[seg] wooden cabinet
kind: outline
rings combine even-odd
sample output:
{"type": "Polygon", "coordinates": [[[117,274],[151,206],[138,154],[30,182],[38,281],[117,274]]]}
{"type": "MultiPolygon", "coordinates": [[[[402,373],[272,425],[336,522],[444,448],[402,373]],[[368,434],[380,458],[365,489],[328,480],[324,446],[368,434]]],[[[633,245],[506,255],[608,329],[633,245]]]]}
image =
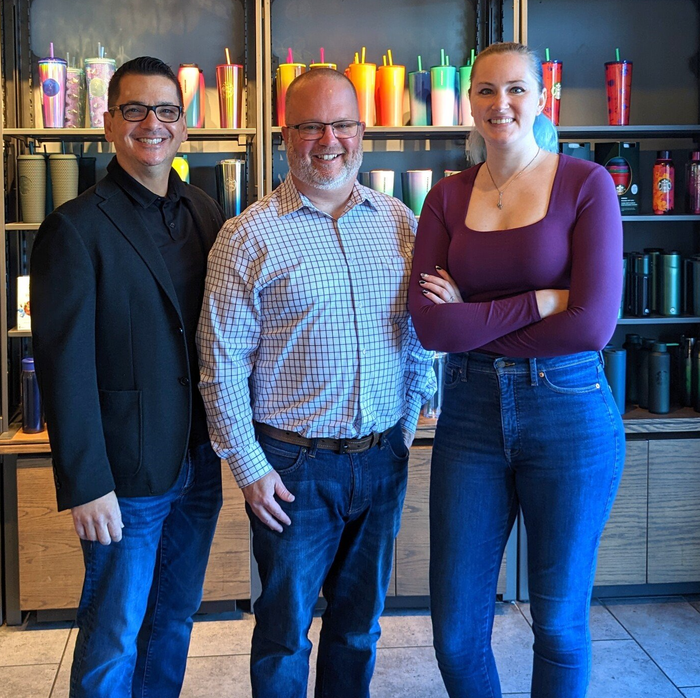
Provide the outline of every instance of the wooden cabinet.
{"type": "MultiPolygon", "coordinates": [[[[397,596],[429,596],[429,560],[430,556],[429,529],[429,496],[430,466],[432,446],[416,446],[411,449],[407,492],[403,512],[402,523],[396,546],[396,582],[397,596]]],[[[498,584],[497,594],[507,595],[506,576],[508,557],[506,552],[502,560],[498,584]]]]}
{"type": "Polygon", "coordinates": [[[649,495],[648,504],[649,546],[648,583],[681,582],[697,582],[700,578],[700,440],[670,439],[649,442],[649,495]]]}
{"type": "MultiPolygon", "coordinates": [[[[17,487],[19,558],[19,602],[21,610],[72,609],[78,606],[84,570],[79,540],[74,531],[70,512],[56,512],[54,481],[50,460],[46,458],[24,458],[19,460],[17,471],[17,487]]],[[[248,523],[243,504],[243,497],[226,465],[222,467],[224,501],[213,543],[204,586],[204,602],[248,598],[250,594],[249,543],[248,523]]]]}
{"type": "Polygon", "coordinates": [[[615,502],[601,540],[598,557],[598,563],[594,585],[646,584],[647,548],[647,479],[649,441],[628,441],[624,470],[615,502]]]}

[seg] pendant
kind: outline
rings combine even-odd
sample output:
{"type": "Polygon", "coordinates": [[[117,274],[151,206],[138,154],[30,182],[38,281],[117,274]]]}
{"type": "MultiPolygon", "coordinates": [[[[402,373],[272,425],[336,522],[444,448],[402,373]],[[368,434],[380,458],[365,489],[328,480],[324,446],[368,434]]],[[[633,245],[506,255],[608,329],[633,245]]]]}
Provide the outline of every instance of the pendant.
{"type": "Polygon", "coordinates": [[[503,206],[502,201],[502,192],[499,192],[499,199],[497,205],[497,207],[500,209],[498,210],[502,210],[503,206]]]}

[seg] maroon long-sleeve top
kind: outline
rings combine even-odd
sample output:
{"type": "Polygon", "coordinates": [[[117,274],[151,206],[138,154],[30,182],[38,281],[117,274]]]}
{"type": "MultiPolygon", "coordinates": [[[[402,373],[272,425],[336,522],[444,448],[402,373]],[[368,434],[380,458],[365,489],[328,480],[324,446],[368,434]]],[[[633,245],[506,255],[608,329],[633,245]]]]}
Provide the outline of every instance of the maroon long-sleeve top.
{"type": "Polygon", "coordinates": [[[426,348],[445,352],[486,351],[506,356],[530,358],[556,356],[603,348],[614,332],[622,291],[622,226],[617,195],[610,175],[599,165],[560,154],[546,217],[536,223],[508,230],[476,231],[464,225],[473,186],[480,165],[441,180],[430,192],[423,207],[418,228],[408,304],[419,339],[426,348]],[[423,295],[419,281],[421,272],[435,274],[436,265],[447,270],[460,288],[464,303],[435,305],[423,295]],[[535,291],[541,289],[569,289],[568,310],[541,319],[537,307],[535,291]]]}

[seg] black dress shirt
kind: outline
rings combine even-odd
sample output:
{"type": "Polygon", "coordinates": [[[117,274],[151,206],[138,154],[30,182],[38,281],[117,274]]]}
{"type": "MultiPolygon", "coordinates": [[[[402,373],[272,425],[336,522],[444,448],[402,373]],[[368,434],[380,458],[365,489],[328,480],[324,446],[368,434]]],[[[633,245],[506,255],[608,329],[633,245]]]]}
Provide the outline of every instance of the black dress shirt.
{"type": "Polygon", "coordinates": [[[192,419],[189,443],[194,446],[208,440],[206,417],[201,396],[198,389],[199,373],[195,336],[202,302],[208,251],[190,213],[191,200],[188,195],[187,187],[174,170],[170,171],[167,195],[161,197],[139,183],[122,168],[115,157],[106,167],[117,183],[134,203],[136,210],[150,232],[163,257],[176,292],[188,349],[192,395],[192,419]]]}

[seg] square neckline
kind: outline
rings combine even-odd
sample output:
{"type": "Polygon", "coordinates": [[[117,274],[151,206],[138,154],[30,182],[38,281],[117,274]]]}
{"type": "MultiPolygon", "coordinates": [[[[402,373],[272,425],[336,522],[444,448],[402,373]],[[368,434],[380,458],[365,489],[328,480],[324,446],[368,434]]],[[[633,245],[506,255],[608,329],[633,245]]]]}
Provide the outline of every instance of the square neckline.
{"type": "Polygon", "coordinates": [[[514,231],[526,229],[544,222],[549,216],[552,209],[552,203],[555,197],[561,177],[560,177],[564,162],[563,154],[557,153],[558,158],[557,167],[550,191],[547,209],[543,217],[532,223],[512,228],[504,229],[479,230],[470,227],[466,225],[466,220],[473,191],[476,178],[485,162],[477,164],[477,169],[471,181],[471,186],[465,206],[463,220],[463,225],[466,230],[476,233],[506,233],[514,231]]]}

